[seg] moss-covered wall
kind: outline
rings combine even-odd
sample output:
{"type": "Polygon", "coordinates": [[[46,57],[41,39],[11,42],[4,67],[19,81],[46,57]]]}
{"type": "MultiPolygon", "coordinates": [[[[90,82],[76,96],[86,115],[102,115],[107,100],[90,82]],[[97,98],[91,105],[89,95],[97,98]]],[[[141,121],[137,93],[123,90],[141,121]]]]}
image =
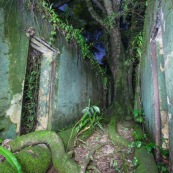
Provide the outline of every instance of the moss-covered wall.
{"type": "MultiPolygon", "coordinates": [[[[145,18],[144,39],[145,40],[143,56],[142,61],[141,78],[142,86],[142,99],[145,116],[146,122],[146,127],[153,139],[157,140],[156,131],[155,129],[159,130],[157,124],[155,117],[159,117],[161,122],[160,129],[161,141],[160,143],[163,148],[169,148],[170,152],[170,165],[173,165],[173,113],[173,43],[173,19],[173,1],[155,1],[149,0],[145,18]],[[155,67],[153,64],[153,57],[157,58],[156,59],[156,74],[153,73],[155,67]],[[158,91],[155,91],[154,81],[157,81],[158,91]],[[159,94],[157,100],[155,98],[155,93],[159,94]],[[152,44],[154,45],[152,48],[152,44]],[[158,108],[158,112],[156,111],[158,108]],[[169,141],[167,140],[169,137],[169,141]]],[[[173,166],[172,167],[171,173],[173,170],[173,166]]]]}
{"type": "Polygon", "coordinates": [[[6,2],[6,6],[0,2],[0,62],[1,66],[0,71],[0,80],[1,78],[0,87],[0,136],[7,138],[14,138],[19,131],[20,127],[20,119],[21,109],[23,90],[23,85],[25,77],[26,62],[28,50],[28,40],[25,35],[23,31],[23,19],[21,15],[18,10],[14,7],[12,3],[10,3],[11,9],[6,2]]]}
{"type": "Polygon", "coordinates": [[[54,46],[58,53],[55,56],[51,47],[47,44],[49,41],[51,26],[42,16],[35,11],[27,10],[25,4],[18,1],[5,1],[0,6],[0,41],[1,39],[0,46],[2,51],[0,51],[0,63],[4,65],[0,70],[0,77],[4,81],[0,83],[0,116],[3,126],[0,126],[0,130],[3,129],[3,136],[1,133],[0,136],[11,138],[16,136],[16,131],[19,132],[20,126],[23,91],[29,46],[34,46],[26,35],[26,30],[32,26],[35,30],[35,36],[39,39],[41,38],[40,46],[42,57],[40,79],[40,86],[38,96],[38,105],[37,130],[46,129],[53,130],[57,130],[68,126],[78,118],[81,114],[82,109],[88,105],[89,97],[91,100],[91,104],[101,106],[102,98],[101,80],[95,73],[92,69],[89,61],[83,60],[80,55],[80,51],[75,43],[67,43],[62,35],[58,34],[56,41],[54,46]]]}
{"type": "Polygon", "coordinates": [[[101,82],[100,77],[96,76],[95,71],[93,71],[90,62],[86,60],[83,60],[80,54],[80,50],[72,43],[68,44],[63,37],[58,37],[59,43],[60,56],[57,62],[57,68],[55,80],[54,101],[53,105],[52,124],[52,129],[57,130],[67,126],[73,123],[77,118],[77,117],[82,116],[81,110],[88,106],[89,97],[91,100],[91,105],[93,104],[101,107],[103,93],[101,86],[101,82]]]}

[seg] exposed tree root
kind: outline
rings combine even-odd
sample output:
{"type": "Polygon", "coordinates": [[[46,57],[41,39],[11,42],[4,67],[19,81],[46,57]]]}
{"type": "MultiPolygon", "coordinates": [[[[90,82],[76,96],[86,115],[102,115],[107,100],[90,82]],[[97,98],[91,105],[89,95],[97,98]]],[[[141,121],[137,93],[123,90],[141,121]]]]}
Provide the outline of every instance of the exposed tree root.
{"type": "Polygon", "coordinates": [[[46,144],[50,149],[52,157],[52,161],[55,168],[58,172],[63,173],[78,173],[80,172],[80,168],[77,163],[73,161],[65,151],[63,143],[61,139],[55,132],[47,131],[39,131],[24,135],[17,138],[13,141],[9,143],[12,153],[20,150],[25,147],[38,144],[46,144]]]}
{"type": "Polygon", "coordinates": [[[114,143],[121,146],[121,145],[125,147],[128,147],[129,141],[124,138],[118,134],[117,130],[117,126],[118,120],[121,118],[117,116],[113,116],[112,115],[111,120],[109,124],[108,131],[109,136],[113,142],[114,143]]]}
{"type": "Polygon", "coordinates": [[[70,158],[68,153],[65,152],[64,145],[61,139],[55,132],[49,131],[39,131],[18,137],[14,140],[8,143],[9,147],[10,147],[12,152],[14,153],[17,152],[26,147],[35,145],[40,144],[45,144],[49,147],[51,154],[53,164],[56,170],[57,171],[61,173],[85,173],[86,169],[88,164],[91,159],[92,155],[94,154],[97,149],[101,148],[104,144],[99,145],[94,148],[88,155],[86,159],[82,165],[81,164],[81,169],[80,167],[77,163],[70,158]]]}
{"type": "Polygon", "coordinates": [[[92,157],[96,150],[97,150],[107,144],[99,144],[101,145],[97,145],[94,149],[89,152],[86,159],[85,160],[85,161],[81,167],[80,173],[85,173],[87,166],[89,163],[92,157]]]}

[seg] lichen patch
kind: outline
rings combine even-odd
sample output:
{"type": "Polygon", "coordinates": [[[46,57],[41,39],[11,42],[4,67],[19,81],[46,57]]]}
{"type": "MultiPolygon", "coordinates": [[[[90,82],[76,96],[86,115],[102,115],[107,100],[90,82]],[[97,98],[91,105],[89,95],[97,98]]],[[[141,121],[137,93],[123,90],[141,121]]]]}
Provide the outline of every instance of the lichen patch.
{"type": "Polygon", "coordinates": [[[12,122],[16,124],[17,124],[16,133],[19,133],[20,128],[21,114],[21,107],[22,109],[21,104],[22,94],[18,93],[14,95],[12,101],[11,99],[11,104],[10,108],[6,111],[6,117],[9,117],[12,122]]]}

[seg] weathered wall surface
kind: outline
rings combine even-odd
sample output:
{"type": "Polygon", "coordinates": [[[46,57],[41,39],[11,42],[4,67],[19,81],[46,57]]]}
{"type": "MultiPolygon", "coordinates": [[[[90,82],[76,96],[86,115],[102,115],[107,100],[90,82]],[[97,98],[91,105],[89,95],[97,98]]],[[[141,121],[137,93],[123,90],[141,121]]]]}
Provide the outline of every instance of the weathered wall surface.
{"type": "MultiPolygon", "coordinates": [[[[173,124],[173,43],[173,30],[172,32],[173,24],[173,1],[155,1],[149,0],[145,18],[144,40],[145,40],[144,54],[143,52],[141,75],[142,85],[142,99],[145,116],[146,122],[146,128],[157,144],[161,144],[163,148],[170,148],[171,165],[173,165],[173,131],[172,132],[173,124]],[[168,139],[169,137],[169,143],[168,139]]],[[[172,167],[171,173],[173,170],[173,166],[172,167]]]]}
{"type": "Polygon", "coordinates": [[[51,28],[49,24],[37,14],[25,9],[21,2],[14,2],[14,4],[8,1],[9,4],[5,6],[0,4],[0,63],[4,65],[0,70],[0,78],[3,80],[0,84],[0,123],[5,125],[0,127],[0,131],[2,129],[1,137],[14,137],[19,132],[20,126],[23,92],[25,76],[29,46],[42,53],[40,77],[40,84],[38,96],[37,122],[37,130],[49,129],[50,130],[57,130],[68,126],[76,120],[81,114],[82,109],[88,105],[89,98],[91,99],[91,103],[100,106],[103,99],[102,94],[101,81],[99,77],[96,77],[95,73],[91,68],[90,63],[80,57],[80,50],[78,50],[77,46],[72,43],[66,43],[65,39],[58,34],[56,43],[54,45],[55,49],[48,45],[51,28]],[[29,41],[25,33],[29,27],[35,28],[35,35],[38,36],[29,41]],[[13,8],[9,9],[12,4],[13,8]]]}
{"type": "Polygon", "coordinates": [[[23,87],[25,76],[26,62],[28,50],[28,40],[22,30],[23,27],[21,15],[13,8],[9,9],[4,7],[0,2],[0,65],[1,63],[0,72],[0,80],[1,78],[0,87],[0,136],[7,138],[14,138],[19,131],[20,125],[20,119],[22,103],[23,87]]]}
{"type": "Polygon", "coordinates": [[[69,44],[66,43],[65,39],[59,37],[59,43],[60,56],[57,62],[57,67],[55,84],[53,110],[52,123],[52,129],[57,130],[68,125],[73,123],[77,118],[77,117],[82,115],[81,112],[88,104],[89,97],[91,100],[91,104],[101,105],[102,97],[101,81],[99,77],[96,77],[95,72],[91,68],[89,61],[83,60],[79,53],[78,49],[73,43],[69,44]]]}

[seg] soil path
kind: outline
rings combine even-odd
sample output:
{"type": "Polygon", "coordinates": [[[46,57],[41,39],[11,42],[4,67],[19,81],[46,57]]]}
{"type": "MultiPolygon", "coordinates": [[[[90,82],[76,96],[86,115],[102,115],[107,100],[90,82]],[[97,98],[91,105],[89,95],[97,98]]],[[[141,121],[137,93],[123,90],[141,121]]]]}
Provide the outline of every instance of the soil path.
{"type": "MultiPolygon", "coordinates": [[[[124,146],[119,146],[115,143],[114,143],[109,139],[107,126],[104,126],[104,132],[100,129],[96,129],[94,133],[85,141],[81,142],[80,140],[80,144],[74,149],[75,156],[74,158],[76,162],[78,162],[82,166],[88,156],[89,153],[95,148],[100,145],[101,147],[95,151],[91,158],[91,159],[87,167],[87,172],[90,173],[114,173],[118,172],[125,173],[132,173],[134,169],[133,166],[134,151],[132,149],[123,147],[124,146]]],[[[118,125],[118,133],[123,137],[132,142],[133,141],[132,130],[133,132],[132,124],[131,122],[125,121],[121,121],[118,125]]]]}

